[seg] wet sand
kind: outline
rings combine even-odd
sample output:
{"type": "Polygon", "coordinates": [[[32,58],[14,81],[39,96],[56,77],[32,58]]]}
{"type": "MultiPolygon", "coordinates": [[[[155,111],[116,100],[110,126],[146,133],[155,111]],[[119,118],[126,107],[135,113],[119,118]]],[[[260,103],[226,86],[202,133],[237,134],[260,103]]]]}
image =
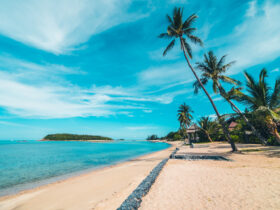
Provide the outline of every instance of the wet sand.
{"type": "Polygon", "coordinates": [[[75,209],[79,210],[84,209],[116,209],[150,172],[159,162],[165,158],[169,157],[170,153],[174,150],[174,146],[167,149],[140,157],[136,159],[101,169],[96,170],[91,172],[51,184],[30,190],[22,192],[16,195],[8,196],[0,198],[0,210],[13,209],[40,210],[63,209],[75,209]]]}

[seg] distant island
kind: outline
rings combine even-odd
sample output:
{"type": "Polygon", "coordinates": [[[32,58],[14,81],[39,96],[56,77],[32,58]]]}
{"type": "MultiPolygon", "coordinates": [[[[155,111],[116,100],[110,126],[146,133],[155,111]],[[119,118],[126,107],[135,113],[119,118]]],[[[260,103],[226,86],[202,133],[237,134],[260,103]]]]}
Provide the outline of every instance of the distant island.
{"type": "Polygon", "coordinates": [[[96,141],[100,140],[105,141],[110,141],[114,140],[108,137],[99,136],[91,135],[82,135],[72,134],[62,133],[60,134],[50,134],[46,136],[41,140],[44,141],[74,141],[72,140],[79,141],[96,141]]]}

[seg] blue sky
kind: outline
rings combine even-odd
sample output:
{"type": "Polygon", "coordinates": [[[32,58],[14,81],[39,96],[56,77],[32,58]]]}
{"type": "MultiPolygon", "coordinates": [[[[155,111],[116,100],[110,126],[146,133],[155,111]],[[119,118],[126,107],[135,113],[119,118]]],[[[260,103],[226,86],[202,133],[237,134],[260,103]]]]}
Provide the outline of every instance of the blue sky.
{"type": "MultiPolygon", "coordinates": [[[[156,38],[159,34],[166,31],[167,22],[165,16],[171,13],[174,6],[183,6],[185,17],[195,12],[200,16],[195,26],[199,29],[196,34],[204,41],[204,47],[192,46],[194,54],[192,63],[202,60],[202,54],[212,49],[218,56],[228,54],[227,61],[237,60],[235,64],[227,74],[244,82],[244,77],[242,73],[245,69],[256,76],[264,66],[269,70],[269,81],[272,86],[276,77],[280,75],[280,2],[271,0],[259,1],[228,0],[222,1],[181,1],[177,0],[163,1],[104,0],[100,1],[80,0],[28,0],[24,1],[10,0],[1,2],[0,15],[0,127],[1,139],[39,139],[47,134],[64,132],[86,134],[98,134],[116,138],[141,139],[150,134],[166,135],[169,131],[178,129],[176,112],[179,105],[184,102],[192,107],[196,119],[202,116],[215,114],[204,94],[194,95],[192,87],[194,77],[188,68],[178,45],[165,57],[161,56],[167,41],[156,38]]],[[[221,98],[210,91],[221,113],[231,112],[230,108],[221,98]]]]}

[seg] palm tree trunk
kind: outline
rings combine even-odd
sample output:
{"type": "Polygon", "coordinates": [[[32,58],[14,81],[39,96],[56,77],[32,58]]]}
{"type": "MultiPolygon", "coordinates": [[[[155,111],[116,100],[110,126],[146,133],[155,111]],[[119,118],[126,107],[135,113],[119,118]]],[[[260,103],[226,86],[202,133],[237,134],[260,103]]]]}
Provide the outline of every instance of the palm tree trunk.
{"type": "Polygon", "coordinates": [[[186,54],[186,51],[182,37],[183,36],[180,36],[180,40],[181,44],[184,54],[186,60],[191,70],[199,83],[203,89],[205,93],[210,101],[215,111],[220,123],[222,126],[223,131],[227,140],[230,144],[233,152],[237,151],[237,148],[234,142],[231,137],[230,138],[229,132],[226,127],[224,121],[222,120],[220,115],[211,97],[200,80],[193,68],[189,61],[189,60],[186,54]]]}
{"type": "Polygon", "coordinates": [[[274,123],[272,119],[271,119],[268,121],[270,130],[272,135],[276,138],[276,140],[280,145],[280,136],[277,130],[277,126],[275,122],[274,123]]]}
{"type": "MultiPolygon", "coordinates": [[[[241,111],[231,100],[226,98],[227,97],[224,97],[231,106],[233,110],[234,111],[236,112],[243,118],[247,125],[249,125],[252,130],[253,134],[259,138],[261,140],[262,144],[266,145],[267,141],[266,140],[255,128],[249,121],[247,118],[241,111]]],[[[219,87],[220,92],[221,94],[221,87],[219,87]]]]}
{"type": "Polygon", "coordinates": [[[274,131],[274,135],[276,139],[276,140],[280,145],[280,136],[277,130],[277,128],[275,128],[274,131]]]}
{"type": "Polygon", "coordinates": [[[212,142],[213,142],[213,141],[208,132],[206,130],[205,132],[209,141],[212,142]]]}
{"type": "Polygon", "coordinates": [[[186,144],[186,133],[187,135],[186,130],[187,130],[186,128],[184,133],[184,128],[182,128],[183,132],[184,144],[185,146],[186,144]]]}
{"type": "MultiPolygon", "coordinates": [[[[192,148],[192,144],[190,138],[187,140],[189,140],[190,148],[192,148]]],[[[186,134],[187,132],[187,126],[188,128],[187,122],[185,125],[186,129],[186,134]]],[[[189,136],[188,135],[188,137],[189,137],[189,136]]],[[[185,143],[186,145],[186,142],[185,143]]]]}

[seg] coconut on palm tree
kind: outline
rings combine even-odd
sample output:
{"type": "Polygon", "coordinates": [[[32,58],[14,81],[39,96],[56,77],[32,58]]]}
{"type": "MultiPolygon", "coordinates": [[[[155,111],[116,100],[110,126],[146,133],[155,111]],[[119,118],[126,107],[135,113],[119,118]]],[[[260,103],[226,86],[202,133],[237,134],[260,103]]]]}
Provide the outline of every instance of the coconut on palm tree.
{"type": "Polygon", "coordinates": [[[183,21],[183,9],[175,7],[173,11],[172,19],[168,14],[167,19],[169,23],[167,28],[167,32],[159,35],[160,38],[164,38],[171,39],[171,41],[166,48],[163,53],[164,56],[174,47],[176,40],[179,40],[181,48],[183,52],[185,58],[191,70],[198,82],[200,84],[211,103],[223,128],[224,133],[226,138],[231,145],[233,151],[237,151],[235,144],[231,138],[227,129],[224,123],[221,119],[221,116],[218,111],[211,97],[200,80],[198,76],[190,63],[190,59],[192,59],[192,50],[189,41],[195,44],[203,45],[201,39],[193,34],[197,29],[192,26],[198,17],[196,14],[193,14],[183,21]]]}
{"type": "MultiPolygon", "coordinates": [[[[191,106],[189,106],[184,103],[181,105],[180,106],[178,110],[178,120],[180,124],[180,128],[183,132],[184,136],[184,140],[186,136],[185,133],[187,129],[190,125],[191,123],[191,119],[192,121],[193,117],[191,113],[193,112],[190,107],[191,106]]],[[[191,145],[191,142],[190,143],[191,145]]]]}
{"type": "Polygon", "coordinates": [[[280,78],[277,79],[275,83],[274,88],[269,87],[265,79],[268,75],[266,69],[262,69],[259,75],[259,81],[256,81],[250,74],[245,71],[244,73],[246,80],[246,89],[248,93],[243,93],[240,91],[237,92],[236,95],[239,100],[246,105],[250,107],[249,108],[253,113],[255,117],[262,118],[266,124],[271,134],[274,136],[278,143],[280,143],[280,136],[277,129],[277,123],[280,123],[280,116],[277,110],[279,109],[280,105],[280,78]]]}
{"type": "MultiPolygon", "coordinates": [[[[231,98],[232,92],[236,89],[233,89],[227,93],[223,87],[222,82],[235,85],[239,85],[241,83],[240,82],[230,77],[225,75],[226,71],[236,62],[233,61],[226,64],[225,63],[226,54],[219,59],[214,55],[213,51],[210,51],[206,54],[204,54],[204,61],[202,62],[198,62],[196,67],[202,72],[201,78],[200,78],[202,82],[205,86],[209,81],[212,81],[212,86],[214,93],[220,93],[220,94],[230,105],[233,111],[234,111],[240,115],[251,129],[254,135],[258,137],[264,145],[265,143],[266,145],[266,140],[255,128],[249,121],[247,118],[237,106],[232,102],[231,98]]],[[[194,85],[195,89],[195,93],[197,93],[199,88],[201,87],[199,83],[195,81],[194,85]]]]}

